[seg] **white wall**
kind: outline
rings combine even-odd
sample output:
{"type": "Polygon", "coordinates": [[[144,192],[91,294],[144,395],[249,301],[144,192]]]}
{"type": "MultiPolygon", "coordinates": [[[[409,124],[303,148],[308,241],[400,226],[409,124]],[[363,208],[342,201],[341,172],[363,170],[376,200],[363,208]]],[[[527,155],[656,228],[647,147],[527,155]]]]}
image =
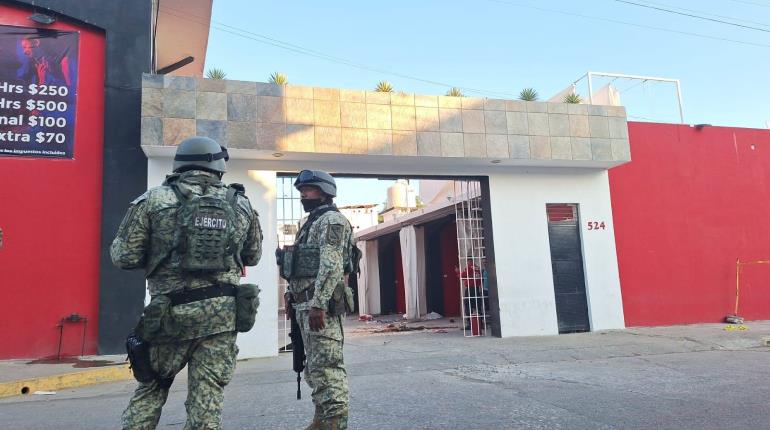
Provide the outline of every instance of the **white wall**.
{"type": "MultiPolygon", "coordinates": [[[[242,282],[258,284],[261,290],[260,297],[260,305],[255,324],[251,331],[238,334],[237,343],[240,349],[239,358],[275,356],[278,352],[278,302],[277,267],[275,263],[274,252],[277,246],[276,203],[276,174],[272,171],[249,170],[259,168],[258,163],[245,160],[234,160],[228,163],[228,172],[223,179],[226,183],[240,183],[245,186],[247,195],[253,207],[259,214],[264,238],[262,246],[263,251],[261,261],[257,266],[248,268],[242,282]]],[[[149,158],[148,163],[148,183],[150,187],[160,185],[172,168],[171,158],[149,158]]]]}
{"type": "MultiPolygon", "coordinates": [[[[617,265],[607,171],[602,169],[528,168],[505,166],[488,167],[465,171],[448,171],[446,166],[413,168],[392,164],[388,167],[409,174],[472,174],[489,176],[501,329],[503,337],[558,334],[545,203],[579,203],[582,242],[590,323],[592,330],[624,328],[624,320],[617,265]],[[586,221],[606,222],[607,230],[587,231],[586,221]]],[[[240,182],[246,186],[248,196],[259,213],[264,234],[263,259],[257,267],[248,270],[245,282],[258,283],[261,288],[261,304],[255,327],[248,333],[239,335],[240,357],[272,356],[277,354],[277,270],[272,252],[277,246],[275,199],[275,172],[252,170],[267,168],[265,160],[231,160],[228,164],[229,173],[224,178],[226,182],[240,182]]],[[[148,182],[150,186],[158,185],[171,170],[170,158],[154,157],[149,160],[148,182]]],[[[380,310],[378,269],[369,270],[366,290],[368,311],[376,315],[380,310]]],[[[368,241],[367,258],[370,269],[377,268],[377,241],[368,241]]],[[[361,164],[359,173],[373,173],[379,170],[361,164]]],[[[314,166],[333,171],[330,166],[314,166]]]]}
{"type": "Polygon", "coordinates": [[[344,208],[344,207],[339,210],[350,222],[353,229],[353,233],[366,229],[377,224],[378,223],[377,216],[376,207],[366,208],[344,208]]]}
{"type": "Polygon", "coordinates": [[[419,180],[419,194],[422,201],[425,205],[429,205],[435,203],[443,202],[447,201],[447,197],[454,198],[454,189],[451,181],[443,180],[419,180]]]}
{"type": "Polygon", "coordinates": [[[496,270],[500,311],[501,332],[503,337],[558,334],[546,212],[546,203],[579,203],[580,227],[591,330],[624,328],[624,321],[616,254],[608,178],[606,170],[554,170],[550,171],[496,172],[489,176],[496,270]],[[605,222],[606,230],[587,230],[586,221],[605,222]]]}

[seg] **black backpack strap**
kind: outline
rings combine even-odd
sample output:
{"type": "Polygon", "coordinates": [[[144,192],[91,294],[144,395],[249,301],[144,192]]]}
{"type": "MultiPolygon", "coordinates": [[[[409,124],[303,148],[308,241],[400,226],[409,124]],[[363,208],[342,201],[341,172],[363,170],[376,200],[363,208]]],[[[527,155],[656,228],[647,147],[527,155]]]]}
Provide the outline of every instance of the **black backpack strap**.
{"type": "Polygon", "coordinates": [[[227,190],[226,199],[231,205],[233,209],[237,211],[238,205],[238,201],[237,196],[240,195],[245,197],[245,187],[241,184],[233,183],[229,185],[227,190]]]}

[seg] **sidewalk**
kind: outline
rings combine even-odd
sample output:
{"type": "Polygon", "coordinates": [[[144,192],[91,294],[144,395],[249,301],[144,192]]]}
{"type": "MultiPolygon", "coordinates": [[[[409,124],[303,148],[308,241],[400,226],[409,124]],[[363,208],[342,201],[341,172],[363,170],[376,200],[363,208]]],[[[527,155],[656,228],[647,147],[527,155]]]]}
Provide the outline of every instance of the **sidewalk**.
{"type": "MultiPolygon", "coordinates": [[[[514,338],[517,351],[512,354],[523,362],[531,360],[542,352],[553,358],[566,354],[573,357],[582,350],[601,355],[619,353],[619,345],[613,340],[618,336],[637,345],[641,351],[663,347],[667,348],[691,350],[737,350],[764,347],[770,339],[770,321],[752,321],[741,326],[722,324],[705,324],[659,327],[632,328],[620,330],[553,336],[514,338]]],[[[12,360],[0,361],[0,398],[22,395],[37,394],[95,384],[133,379],[123,354],[117,355],[64,358],[60,362],[55,360],[12,360]]],[[[453,337],[463,335],[456,323],[447,319],[405,322],[395,321],[393,317],[379,317],[374,321],[364,323],[350,316],[346,322],[346,336],[350,339],[369,337],[408,336],[415,333],[447,333],[453,337]]],[[[496,339],[485,339],[484,344],[492,350],[511,347],[509,343],[496,339]]],[[[626,343],[624,352],[634,353],[625,350],[630,348],[626,343]]]]}
{"type": "Polygon", "coordinates": [[[0,398],[20,395],[48,393],[67,388],[72,388],[100,383],[132,379],[132,375],[125,360],[125,355],[106,355],[100,356],[65,357],[60,360],[53,359],[23,360],[8,360],[0,361],[0,398]]]}

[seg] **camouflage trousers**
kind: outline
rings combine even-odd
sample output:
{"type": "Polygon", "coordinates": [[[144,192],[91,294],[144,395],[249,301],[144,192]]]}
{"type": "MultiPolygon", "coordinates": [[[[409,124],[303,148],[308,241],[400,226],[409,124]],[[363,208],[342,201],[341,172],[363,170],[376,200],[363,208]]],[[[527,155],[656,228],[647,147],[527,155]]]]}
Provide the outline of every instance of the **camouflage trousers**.
{"type": "Polygon", "coordinates": [[[349,397],[347,376],[343,358],[343,345],[344,337],[341,316],[330,316],[326,313],[325,328],[315,332],[310,330],[309,321],[309,312],[305,310],[298,310],[297,315],[304,344],[307,358],[305,373],[306,382],[312,389],[312,398],[316,408],[320,413],[319,418],[325,419],[341,415],[347,415],[349,397]]]}
{"type": "MultiPolygon", "coordinates": [[[[200,429],[220,429],[224,387],[229,383],[234,372],[237,354],[236,332],[226,332],[196,339],[168,344],[153,345],[150,350],[151,366],[162,377],[169,377],[178,373],[187,365],[188,369],[188,395],[185,403],[187,414],[185,430],[200,429]]],[[[168,389],[159,388],[157,381],[150,383],[140,383],[122,416],[122,428],[130,430],[155,429],[161,415],[161,410],[168,396],[168,389]]]]}

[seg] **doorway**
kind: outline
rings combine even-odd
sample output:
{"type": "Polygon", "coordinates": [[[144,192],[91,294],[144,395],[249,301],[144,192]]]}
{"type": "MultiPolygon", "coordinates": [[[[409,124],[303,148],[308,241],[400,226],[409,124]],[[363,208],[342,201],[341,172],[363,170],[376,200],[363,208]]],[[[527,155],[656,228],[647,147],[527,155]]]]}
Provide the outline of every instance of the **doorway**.
{"type": "Polygon", "coordinates": [[[590,330],[587,302],[582,250],[579,227],[578,204],[547,204],[546,206],[555,298],[559,333],[585,332],[590,330]]]}

